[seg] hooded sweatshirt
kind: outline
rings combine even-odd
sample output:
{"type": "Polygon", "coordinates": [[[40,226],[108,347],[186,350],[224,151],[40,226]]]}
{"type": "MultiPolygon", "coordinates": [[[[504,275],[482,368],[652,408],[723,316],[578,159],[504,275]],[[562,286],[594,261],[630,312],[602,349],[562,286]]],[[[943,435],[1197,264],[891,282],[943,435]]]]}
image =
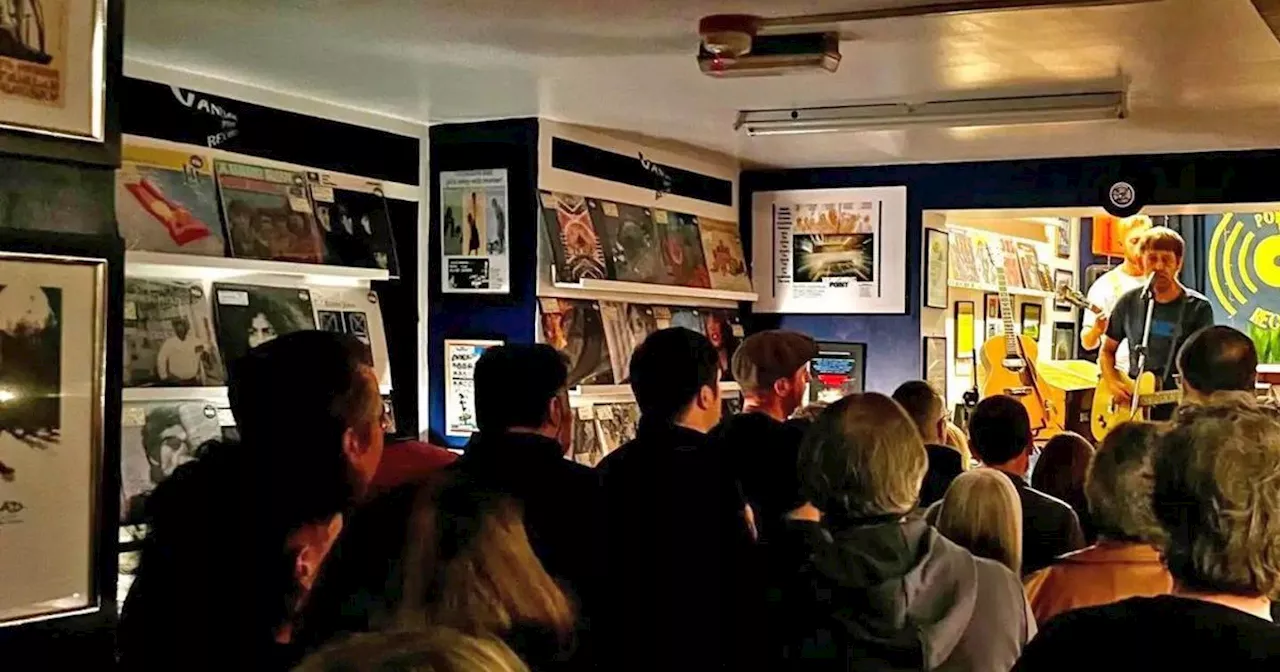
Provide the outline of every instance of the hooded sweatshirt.
{"type": "Polygon", "coordinates": [[[976,557],[919,520],[895,521],[835,527],[817,543],[809,560],[801,569],[792,590],[789,634],[781,652],[789,669],[893,672],[908,671],[1007,672],[1016,661],[1024,644],[1036,633],[1019,578],[999,563],[976,557]]]}

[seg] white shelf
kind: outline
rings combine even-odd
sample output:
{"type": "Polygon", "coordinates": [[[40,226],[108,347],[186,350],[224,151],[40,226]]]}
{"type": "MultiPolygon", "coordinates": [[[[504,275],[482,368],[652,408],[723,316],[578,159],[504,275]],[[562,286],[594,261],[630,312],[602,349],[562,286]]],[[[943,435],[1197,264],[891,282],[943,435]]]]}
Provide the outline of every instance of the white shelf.
{"type": "MultiPolygon", "coordinates": [[[[949,281],[949,287],[957,289],[962,289],[978,291],[995,294],[999,293],[999,287],[983,284],[958,281],[949,281]]],[[[1054,292],[1049,292],[1024,288],[1014,287],[1008,287],[1008,293],[1011,295],[1024,296],[1043,299],[1054,297],[1054,292]]]]}
{"type": "Polygon", "coordinates": [[[389,280],[390,274],[386,269],[349,267],[224,257],[217,257],[138,251],[128,251],[126,255],[126,273],[129,277],[184,280],[223,280],[274,277],[301,279],[305,284],[350,286],[375,281],[389,280]]]}
{"type": "MultiPolygon", "coordinates": [[[[630,385],[581,385],[570,390],[570,404],[574,407],[588,406],[597,404],[624,403],[634,402],[635,398],[630,385]]],[[[742,390],[737,382],[727,381],[720,384],[722,394],[728,393],[737,394],[742,390]]]]}
{"type": "MultiPolygon", "coordinates": [[[[228,389],[224,387],[148,387],[124,388],[122,397],[123,403],[144,403],[190,401],[205,401],[220,407],[225,407],[229,406],[228,389]]],[[[379,394],[386,395],[391,394],[392,390],[389,386],[381,386],[379,394]]]]}
{"type": "Polygon", "coordinates": [[[540,292],[540,296],[563,298],[598,298],[645,303],[719,307],[734,307],[741,302],[754,302],[758,300],[758,293],[746,292],[594,279],[584,279],[577,283],[554,282],[548,291],[540,292]]]}

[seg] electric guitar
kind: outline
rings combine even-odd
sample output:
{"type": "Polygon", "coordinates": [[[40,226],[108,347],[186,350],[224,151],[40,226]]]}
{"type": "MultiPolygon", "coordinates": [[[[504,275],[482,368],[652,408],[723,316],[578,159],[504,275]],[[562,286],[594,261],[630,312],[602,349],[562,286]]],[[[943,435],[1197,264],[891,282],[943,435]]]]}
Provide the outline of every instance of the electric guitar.
{"type": "Polygon", "coordinates": [[[1048,426],[1046,384],[1036,369],[1038,351],[1036,343],[1032,339],[1016,332],[1013,317],[1013,305],[1008,289],[1006,276],[1002,265],[995,265],[997,276],[1004,334],[997,334],[984,343],[981,350],[981,361],[984,378],[982,385],[982,398],[1000,395],[1008,395],[1020,401],[1028,413],[1033,431],[1039,432],[1048,426]]]}
{"type": "MultiPolygon", "coordinates": [[[[1157,391],[1158,381],[1154,373],[1145,371],[1138,378],[1138,409],[1136,416],[1132,411],[1130,402],[1118,400],[1104,380],[1100,381],[1095,391],[1091,413],[1091,429],[1094,440],[1099,442],[1118,425],[1131,420],[1147,420],[1148,409],[1155,406],[1179,403],[1183,393],[1179,390],[1157,391]]],[[[1126,389],[1133,390],[1133,381],[1122,375],[1126,389]]]]}

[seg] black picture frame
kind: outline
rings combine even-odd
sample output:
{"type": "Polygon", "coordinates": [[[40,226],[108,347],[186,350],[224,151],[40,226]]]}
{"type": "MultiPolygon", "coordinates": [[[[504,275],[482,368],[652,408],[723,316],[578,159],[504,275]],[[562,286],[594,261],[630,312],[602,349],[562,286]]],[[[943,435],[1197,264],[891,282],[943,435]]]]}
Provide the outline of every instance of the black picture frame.
{"type": "Polygon", "coordinates": [[[973,301],[955,301],[954,310],[954,329],[956,350],[954,356],[957,361],[974,359],[975,351],[982,345],[976,341],[976,307],[973,301]],[[968,324],[962,324],[963,320],[968,324]]]}
{"type": "Polygon", "coordinates": [[[830,364],[839,364],[834,360],[846,359],[852,360],[854,368],[849,374],[849,381],[857,381],[852,384],[846,382],[842,387],[843,395],[865,392],[866,378],[866,360],[867,344],[863,342],[817,342],[819,355],[811,360],[809,366],[811,377],[807,398],[810,403],[820,401],[821,386],[813,383],[824,373],[838,375],[837,371],[830,369],[824,371],[824,359],[833,360],[830,364]]]}
{"type": "Polygon", "coordinates": [[[1072,360],[1077,358],[1079,344],[1078,335],[1078,325],[1074,322],[1054,322],[1053,327],[1051,358],[1056,361],[1072,360]]]}
{"type": "Polygon", "coordinates": [[[1036,303],[1023,303],[1020,308],[1020,313],[1019,330],[1022,335],[1032,339],[1034,341],[1038,342],[1040,337],[1043,321],[1043,305],[1036,303]],[[1028,323],[1034,323],[1034,327],[1028,328],[1028,323]]]}
{"type": "Polygon", "coordinates": [[[985,328],[984,334],[987,339],[1000,335],[1002,331],[1002,317],[1000,305],[1000,295],[995,293],[985,293],[983,299],[984,310],[983,317],[985,328]]]}
{"type": "Polygon", "coordinates": [[[1073,307],[1071,303],[1063,300],[1057,296],[1057,291],[1064,283],[1070,289],[1076,289],[1075,284],[1075,275],[1074,271],[1067,269],[1055,269],[1053,277],[1054,283],[1053,290],[1055,293],[1054,306],[1055,310],[1064,311],[1069,311],[1073,307]]]}
{"type": "Polygon", "coordinates": [[[925,228],[924,268],[924,282],[923,286],[924,304],[927,308],[943,309],[947,308],[949,273],[949,237],[946,231],[937,229],[925,228]],[[934,245],[940,238],[943,252],[940,262],[943,266],[940,274],[934,274],[938,270],[934,266],[935,262],[932,258],[932,252],[934,245]]]}

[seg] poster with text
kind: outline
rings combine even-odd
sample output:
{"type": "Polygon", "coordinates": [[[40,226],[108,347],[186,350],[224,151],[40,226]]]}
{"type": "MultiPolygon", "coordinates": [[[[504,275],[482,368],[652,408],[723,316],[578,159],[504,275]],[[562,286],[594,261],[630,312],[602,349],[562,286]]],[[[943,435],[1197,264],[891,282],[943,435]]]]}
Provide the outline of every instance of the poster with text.
{"type": "Polygon", "coordinates": [[[103,64],[106,37],[103,33],[106,24],[105,3],[82,0],[5,0],[0,3],[0,125],[27,130],[50,132],[88,139],[101,139],[104,127],[102,110],[103,64]]]}
{"type": "Polygon", "coordinates": [[[445,340],[444,344],[446,365],[446,435],[453,437],[468,437],[478,431],[476,420],[474,374],[476,363],[488,348],[504,345],[502,341],[486,340],[445,340]]]}
{"type": "Polygon", "coordinates": [[[510,261],[508,215],[508,174],[506,169],[441,172],[441,190],[442,292],[447,293],[474,293],[505,294],[510,292],[510,261]]]}
{"type": "Polygon", "coordinates": [[[806,190],[757,193],[753,199],[753,284],[760,296],[754,310],[765,313],[854,314],[902,314],[906,312],[906,186],[823,190],[806,190]]]}

